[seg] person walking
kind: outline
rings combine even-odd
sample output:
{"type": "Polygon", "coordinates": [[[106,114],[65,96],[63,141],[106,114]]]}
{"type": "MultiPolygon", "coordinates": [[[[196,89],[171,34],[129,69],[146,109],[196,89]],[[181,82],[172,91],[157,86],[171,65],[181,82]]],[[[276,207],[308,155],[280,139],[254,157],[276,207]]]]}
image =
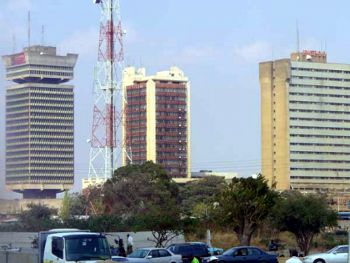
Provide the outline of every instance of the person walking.
{"type": "Polygon", "coordinates": [[[129,234],[127,234],[127,254],[131,254],[133,251],[133,237],[129,234]]]}
{"type": "Polygon", "coordinates": [[[119,244],[118,249],[118,256],[125,257],[127,256],[125,250],[123,242],[123,239],[119,239],[118,246],[119,244]]]}

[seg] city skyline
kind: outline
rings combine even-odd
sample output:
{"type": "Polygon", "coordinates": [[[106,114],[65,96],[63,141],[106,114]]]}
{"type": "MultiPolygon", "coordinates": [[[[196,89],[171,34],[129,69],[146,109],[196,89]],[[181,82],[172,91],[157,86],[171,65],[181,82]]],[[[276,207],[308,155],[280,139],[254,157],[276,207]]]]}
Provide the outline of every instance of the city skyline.
{"type": "MultiPolygon", "coordinates": [[[[327,49],[330,62],[350,62],[350,54],[345,53],[350,39],[340,31],[349,24],[346,11],[350,4],[342,0],[322,7],[317,1],[285,3],[274,1],[237,3],[227,0],[215,5],[199,5],[199,1],[188,2],[184,1],[154,1],[144,3],[134,0],[121,2],[123,24],[128,33],[125,39],[126,65],[144,66],[150,74],[166,69],[173,65],[180,66],[191,80],[192,136],[192,170],[207,169],[222,171],[232,170],[244,176],[260,171],[260,102],[258,74],[258,62],[286,57],[296,49],[296,20],[300,29],[300,49],[327,49]],[[317,15],[310,17],[310,12],[317,15]]],[[[57,46],[59,53],[79,53],[75,79],[73,83],[76,87],[76,108],[75,173],[76,177],[74,191],[80,188],[81,178],[87,176],[89,159],[88,152],[89,146],[85,141],[90,137],[91,129],[93,97],[92,93],[93,69],[97,56],[99,17],[99,8],[90,1],[77,1],[73,3],[64,1],[22,0],[12,1],[6,0],[0,3],[0,28],[3,33],[0,37],[0,54],[5,55],[12,53],[13,46],[12,35],[16,35],[16,51],[27,45],[27,9],[32,11],[32,44],[39,44],[41,40],[41,25],[45,24],[44,44],[57,46]]],[[[4,143],[0,149],[0,178],[4,179],[4,143]]],[[[4,104],[4,66],[0,68],[1,86],[0,101],[4,104]]],[[[4,123],[5,106],[0,110],[0,122],[4,123]]],[[[0,132],[0,141],[4,142],[4,128],[0,132]]]]}

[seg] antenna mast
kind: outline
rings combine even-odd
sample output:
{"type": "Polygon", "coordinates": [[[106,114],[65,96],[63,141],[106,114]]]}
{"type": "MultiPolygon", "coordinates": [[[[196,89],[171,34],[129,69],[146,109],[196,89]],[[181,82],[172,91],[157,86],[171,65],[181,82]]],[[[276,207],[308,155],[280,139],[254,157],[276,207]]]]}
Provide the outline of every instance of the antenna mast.
{"type": "Polygon", "coordinates": [[[12,51],[13,55],[16,51],[16,36],[13,32],[12,38],[13,46],[13,51],[12,49],[13,53],[12,51]]]}
{"type": "Polygon", "coordinates": [[[28,47],[30,47],[31,43],[31,14],[29,10],[28,12],[28,47]]]}
{"type": "Polygon", "coordinates": [[[297,47],[298,61],[300,58],[300,45],[299,32],[298,21],[296,21],[296,33],[297,41],[296,45],[297,43],[297,47]]]}
{"type": "Polygon", "coordinates": [[[41,45],[44,46],[45,44],[45,27],[46,26],[42,25],[41,32],[41,45]]]}
{"type": "Polygon", "coordinates": [[[94,82],[94,98],[95,98],[93,110],[92,136],[89,141],[90,145],[89,180],[102,183],[111,177],[123,153],[127,153],[123,142],[121,138],[121,133],[124,113],[122,105],[124,98],[122,91],[122,74],[124,67],[123,34],[121,24],[120,7],[119,0],[95,0],[95,3],[99,5],[101,9],[100,32],[98,54],[98,60],[95,67],[94,82]]]}

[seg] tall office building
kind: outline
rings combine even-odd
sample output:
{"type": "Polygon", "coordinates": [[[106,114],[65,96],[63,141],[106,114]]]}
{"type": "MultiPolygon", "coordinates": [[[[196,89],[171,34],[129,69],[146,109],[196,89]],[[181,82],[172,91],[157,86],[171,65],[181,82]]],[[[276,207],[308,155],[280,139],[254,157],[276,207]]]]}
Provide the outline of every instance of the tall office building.
{"type": "Polygon", "coordinates": [[[71,188],[74,181],[74,101],[73,86],[64,84],[73,78],[73,71],[77,58],[77,54],[68,54],[64,56],[56,55],[56,47],[40,46],[31,46],[26,48],[20,53],[9,55],[3,57],[6,69],[6,79],[16,83],[7,87],[6,92],[6,186],[11,190],[23,194],[23,198],[55,198],[57,193],[71,188]]]}
{"type": "Polygon", "coordinates": [[[305,51],[298,53],[293,53],[290,59],[284,59],[260,63],[261,105],[262,135],[262,172],[271,184],[276,182],[276,188],[281,190],[290,188],[308,192],[340,192],[350,190],[350,65],[344,64],[327,63],[327,56],[325,52],[309,51],[305,51]]]}
{"type": "MultiPolygon", "coordinates": [[[[127,102],[124,106],[125,117],[123,123],[123,140],[128,151],[132,153],[132,160],[134,164],[140,164],[146,161],[151,160],[163,166],[173,178],[179,178],[190,177],[190,88],[188,79],[180,69],[173,67],[168,71],[159,72],[152,76],[146,76],[145,69],[137,69],[131,67],[124,70],[123,85],[125,97],[127,102]]],[[[127,162],[125,155],[123,158],[124,164],[127,162]]]]}

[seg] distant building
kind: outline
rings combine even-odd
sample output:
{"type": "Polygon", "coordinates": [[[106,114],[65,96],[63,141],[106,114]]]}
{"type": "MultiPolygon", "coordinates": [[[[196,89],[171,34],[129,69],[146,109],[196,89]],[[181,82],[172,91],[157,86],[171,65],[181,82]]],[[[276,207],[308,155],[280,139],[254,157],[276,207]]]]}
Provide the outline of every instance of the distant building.
{"type": "Polygon", "coordinates": [[[234,178],[238,178],[240,177],[238,173],[234,172],[218,172],[210,170],[201,170],[198,172],[192,172],[191,174],[191,178],[204,178],[210,176],[215,176],[222,177],[226,180],[230,180],[234,178]]]}
{"type": "Polygon", "coordinates": [[[276,184],[276,189],[295,189],[307,192],[344,192],[350,190],[350,65],[344,64],[327,63],[327,56],[325,52],[309,51],[304,51],[300,53],[293,53],[290,59],[284,59],[260,63],[261,107],[262,133],[262,174],[269,180],[270,184],[276,184]]]}
{"type": "Polygon", "coordinates": [[[31,46],[26,48],[20,53],[3,56],[6,69],[6,79],[16,83],[7,87],[6,92],[6,186],[11,190],[23,194],[23,198],[55,198],[57,193],[71,188],[74,181],[74,99],[73,86],[64,84],[73,78],[73,72],[77,57],[76,53],[63,56],[56,55],[56,47],[40,46],[31,46]]]}
{"type": "MultiPolygon", "coordinates": [[[[123,124],[123,140],[128,151],[131,152],[133,164],[141,164],[146,161],[151,160],[158,164],[162,165],[172,177],[179,178],[190,177],[190,88],[188,79],[180,69],[173,67],[168,71],[159,72],[151,76],[146,76],[145,69],[136,69],[132,67],[125,69],[123,77],[123,88],[127,103],[124,106],[125,116],[123,124]]],[[[125,165],[127,163],[127,159],[125,155],[123,159],[125,165]]]]}

